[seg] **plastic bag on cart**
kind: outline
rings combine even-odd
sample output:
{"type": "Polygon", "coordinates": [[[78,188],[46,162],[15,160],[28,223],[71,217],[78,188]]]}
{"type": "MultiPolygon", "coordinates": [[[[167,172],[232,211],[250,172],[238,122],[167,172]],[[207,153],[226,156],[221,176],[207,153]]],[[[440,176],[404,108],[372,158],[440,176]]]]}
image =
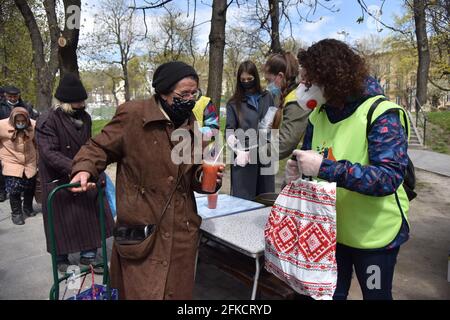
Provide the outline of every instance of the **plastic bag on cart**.
{"type": "Polygon", "coordinates": [[[117,289],[110,289],[110,293],[108,295],[107,288],[107,287],[103,285],[95,284],[94,286],[87,289],[78,294],[73,297],[68,298],[67,300],[118,300],[118,293],[117,289]]]}
{"type": "MultiPolygon", "coordinates": [[[[101,284],[95,284],[95,278],[94,273],[92,265],[90,273],[92,278],[92,282],[90,287],[82,291],[81,290],[83,286],[85,280],[88,273],[85,274],[82,282],[76,294],[66,299],[69,300],[118,300],[118,290],[116,289],[108,288],[108,286],[101,284]]],[[[65,292],[62,299],[64,299],[66,292],[65,292]]],[[[69,277],[69,281],[71,280],[69,277]]]]}
{"type": "Polygon", "coordinates": [[[290,286],[296,291],[301,294],[310,296],[315,299],[327,300],[332,298],[336,288],[337,276],[337,267],[335,255],[336,251],[336,184],[327,182],[316,182],[299,179],[287,185],[282,191],[274,203],[265,228],[265,268],[290,286]]]}
{"type": "Polygon", "coordinates": [[[107,174],[105,174],[106,184],[105,192],[111,211],[113,218],[117,217],[116,216],[116,193],[114,184],[111,179],[107,174]]]}

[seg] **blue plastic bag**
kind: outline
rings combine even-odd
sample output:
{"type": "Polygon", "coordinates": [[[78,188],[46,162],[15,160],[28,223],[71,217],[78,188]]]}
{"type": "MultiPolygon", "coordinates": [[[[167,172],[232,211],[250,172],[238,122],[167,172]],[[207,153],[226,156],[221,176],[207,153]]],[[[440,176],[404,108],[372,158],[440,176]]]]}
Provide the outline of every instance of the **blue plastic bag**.
{"type": "Polygon", "coordinates": [[[90,288],[89,288],[73,297],[70,297],[66,300],[118,300],[118,290],[116,289],[110,289],[110,291],[108,294],[106,286],[97,284],[95,284],[90,288]]]}
{"type": "Polygon", "coordinates": [[[106,190],[105,188],[106,197],[108,201],[112,214],[113,218],[117,217],[116,216],[116,198],[115,185],[107,174],[105,174],[106,178],[106,190]]]}

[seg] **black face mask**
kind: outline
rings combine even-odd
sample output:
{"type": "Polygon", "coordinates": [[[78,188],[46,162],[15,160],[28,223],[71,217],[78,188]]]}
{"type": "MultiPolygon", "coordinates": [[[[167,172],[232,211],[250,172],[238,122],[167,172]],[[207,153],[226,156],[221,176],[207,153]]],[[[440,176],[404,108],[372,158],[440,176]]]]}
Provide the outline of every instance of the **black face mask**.
{"type": "Polygon", "coordinates": [[[247,82],[241,82],[242,87],[246,90],[249,90],[254,88],[256,83],[256,81],[254,80],[247,82]]]}
{"type": "Polygon", "coordinates": [[[75,118],[79,119],[80,118],[84,115],[86,107],[81,107],[83,108],[73,109],[73,113],[71,115],[75,118]]]}
{"type": "Polygon", "coordinates": [[[195,106],[196,102],[195,100],[184,100],[178,97],[174,97],[172,106],[169,106],[165,100],[161,99],[162,103],[162,106],[164,110],[168,115],[170,119],[174,122],[175,126],[178,127],[182,125],[192,114],[192,110],[195,106]]]}

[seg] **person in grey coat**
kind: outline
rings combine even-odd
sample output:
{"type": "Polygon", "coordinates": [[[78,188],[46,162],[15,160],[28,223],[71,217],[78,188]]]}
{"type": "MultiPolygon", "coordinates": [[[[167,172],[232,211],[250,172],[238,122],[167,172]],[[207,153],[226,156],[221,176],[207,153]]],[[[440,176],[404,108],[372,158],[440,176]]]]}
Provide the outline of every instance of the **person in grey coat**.
{"type": "Polygon", "coordinates": [[[261,146],[260,140],[261,129],[266,130],[270,129],[276,111],[272,95],[267,91],[262,91],[260,83],[260,78],[256,67],[254,63],[250,61],[244,61],[238,68],[236,87],[234,94],[227,104],[226,135],[228,144],[235,153],[234,158],[234,163],[231,168],[231,194],[237,197],[250,200],[254,200],[259,195],[263,193],[274,192],[275,186],[275,178],[274,174],[267,174],[264,169],[271,165],[267,163],[263,163],[259,153],[261,146]],[[257,138],[253,139],[238,132],[237,129],[241,129],[245,132],[251,131],[256,132],[257,138]]]}

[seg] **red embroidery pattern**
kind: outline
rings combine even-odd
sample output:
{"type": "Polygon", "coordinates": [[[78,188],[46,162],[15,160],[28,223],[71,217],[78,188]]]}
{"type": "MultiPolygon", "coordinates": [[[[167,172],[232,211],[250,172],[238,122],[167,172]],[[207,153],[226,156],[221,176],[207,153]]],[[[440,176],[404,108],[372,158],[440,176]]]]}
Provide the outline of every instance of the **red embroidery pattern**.
{"type": "Polygon", "coordinates": [[[336,287],[337,273],[337,268],[335,256],[336,246],[336,190],[335,184],[328,183],[322,184],[314,182],[303,181],[292,183],[285,187],[276,201],[273,207],[264,231],[266,243],[265,256],[266,260],[265,268],[284,281],[299,293],[309,295],[317,299],[331,298],[336,287]]]}

